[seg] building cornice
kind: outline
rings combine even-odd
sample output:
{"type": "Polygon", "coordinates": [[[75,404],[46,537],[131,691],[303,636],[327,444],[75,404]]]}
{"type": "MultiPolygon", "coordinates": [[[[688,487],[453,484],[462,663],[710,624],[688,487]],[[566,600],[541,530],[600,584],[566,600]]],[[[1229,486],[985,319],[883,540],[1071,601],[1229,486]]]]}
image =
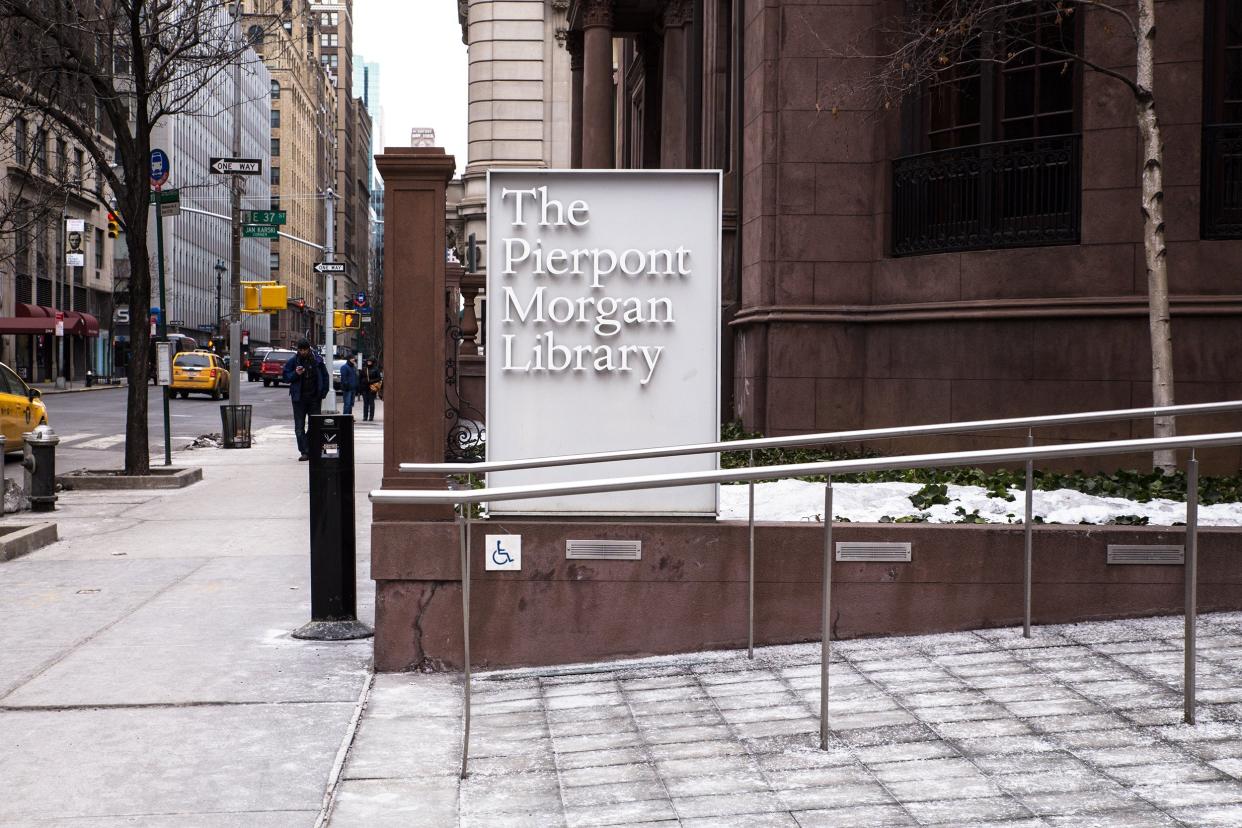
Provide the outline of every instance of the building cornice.
{"type": "MultiPolygon", "coordinates": [[[[1113,297],[1064,298],[1000,300],[972,300],[953,302],[873,305],[765,305],[741,309],[729,324],[738,327],[771,324],[852,324],[979,320],[996,320],[1058,318],[1147,317],[1148,301],[1146,296],[1119,296],[1113,297]]],[[[1170,297],[1170,312],[1177,316],[1242,316],[1242,295],[1187,295],[1170,297]]]]}

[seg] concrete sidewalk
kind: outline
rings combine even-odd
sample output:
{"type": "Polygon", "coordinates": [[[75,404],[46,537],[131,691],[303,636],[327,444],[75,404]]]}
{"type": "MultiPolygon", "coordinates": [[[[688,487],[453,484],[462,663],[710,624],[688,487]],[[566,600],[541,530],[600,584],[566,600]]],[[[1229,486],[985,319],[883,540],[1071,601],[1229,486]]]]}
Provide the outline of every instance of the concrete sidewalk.
{"type": "MultiPolygon", "coordinates": [[[[254,449],[238,451],[208,449],[178,453],[173,462],[203,466],[205,480],[186,489],[166,492],[62,493],[57,519],[61,542],[0,567],[0,754],[4,761],[0,825],[314,826],[335,764],[369,680],[371,641],[324,644],[293,640],[288,633],[309,619],[308,464],[294,461],[292,427],[259,430],[254,449]]],[[[370,508],[363,494],[380,480],[382,424],[357,424],[358,589],[361,618],[373,621],[373,590],[368,575],[370,508]]]]}
{"type": "Polygon", "coordinates": [[[656,825],[862,828],[917,825],[1078,828],[1242,825],[1242,614],[1215,614],[1200,619],[1199,725],[1181,724],[1181,618],[1168,618],[1043,627],[1029,641],[1011,629],[933,636],[849,641],[835,644],[830,682],[832,739],[829,751],[818,750],[819,646],[805,645],[757,649],[754,662],[734,652],[483,674],[475,677],[471,775],[463,782],[457,778],[461,732],[460,676],[378,675],[335,795],[330,824],[335,828],[399,825],[530,826],[656,825]]]}

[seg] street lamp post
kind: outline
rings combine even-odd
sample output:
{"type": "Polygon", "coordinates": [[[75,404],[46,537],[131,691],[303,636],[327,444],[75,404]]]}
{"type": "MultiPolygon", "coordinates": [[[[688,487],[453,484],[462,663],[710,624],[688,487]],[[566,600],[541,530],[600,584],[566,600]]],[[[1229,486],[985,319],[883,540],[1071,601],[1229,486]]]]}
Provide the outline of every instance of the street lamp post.
{"type": "Polygon", "coordinates": [[[216,337],[219,337],[222,332],[222,311],[221,307],[222,297],[222,277],[227,268],[222,259],[218,259],[214,267],[217,275],[217,318],[215,326],[216,337]]]}

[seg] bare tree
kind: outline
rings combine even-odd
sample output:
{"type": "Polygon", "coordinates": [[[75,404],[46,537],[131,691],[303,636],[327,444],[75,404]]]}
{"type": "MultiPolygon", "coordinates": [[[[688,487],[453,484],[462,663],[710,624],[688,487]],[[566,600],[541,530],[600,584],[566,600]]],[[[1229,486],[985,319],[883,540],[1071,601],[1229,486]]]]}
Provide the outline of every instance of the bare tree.
{"type": "MultiPolygon", "coordinates": [[[[1156,0],[1130,0],[1128,9],[1118,0],[922,0],[909,4],[908,13],[894,20],[881,37],[892,46],[878,60],[868,83],[883,108],[891,108],[904,98],[921,93],[929,83],[942,82],[981,64],[1017,66],[1037,51],[1056,56],[1109,77],[1132,94],[1142,147],[1140,212],[1143,218],[1143,240],[1148,292],[1153,405],[1174,405],[1174,382],[1163,193],[1163,151],[1155,88],[1156,0]],[[1135,45],[1135,65],[1132,72],[1097,63],[1082,45],[1082,37],[1064,37],[1051,42],[1034,34],[1050,25],[1071,30],[1094,16],[1103,19],[1101,29],[1106,32],[1122,31],[1135,45]]],[[[1154,436],[1174,436],[1176,427],[1172,416],[1154,419],[1154,436]]],[[[1155,452],[1154,464],[1168,472],[1176,468],[1173,451],[1155,452]]]]}
{"type": "MultiPolygon", "coordinates": [[[[123,223],[130,267],[128,278],[130,308],[137,312],[131,319],[131,358],[127,369],[128,384],[125,474],[146,474],[149,470],[147,415],[150,342],[148,328],[140,322],[152,300],[148,240],[150,187],[148,169],[153,128],[171,116],[200,114],[206,97],[201,93],[237,63],[253,68],[257,58],[246,39],[238,37],[233,14],[241,11],[237,0],[0,0],[0,109],[8,120],[23,112],[35,112],[88,154],[96,175],[99,199],[113,201],[123,223]]],[[[264,16],[262,28],[281,26],[283,7],[272,1],[275,12],[264,16]]]]}

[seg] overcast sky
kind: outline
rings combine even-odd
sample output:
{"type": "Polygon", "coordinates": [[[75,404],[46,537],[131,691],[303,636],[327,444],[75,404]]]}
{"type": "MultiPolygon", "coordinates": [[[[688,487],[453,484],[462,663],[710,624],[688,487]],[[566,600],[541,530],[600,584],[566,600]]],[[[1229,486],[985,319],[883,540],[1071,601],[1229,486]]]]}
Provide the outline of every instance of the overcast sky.
{"type": "Polygon", "coordinates": [[[456,157],[458,176],[465,169],[467,148],[467,55],[457,18],[457,0],[415,0],[404,2],[389,0],[354,0],[354,54],[380,66],[380,103],[384,110],[384,134],[382,142],[376,135],[376,153],[383,146],[409,146],[410,128],[431,126],[436,132],[437,144],[456,157]]]}

